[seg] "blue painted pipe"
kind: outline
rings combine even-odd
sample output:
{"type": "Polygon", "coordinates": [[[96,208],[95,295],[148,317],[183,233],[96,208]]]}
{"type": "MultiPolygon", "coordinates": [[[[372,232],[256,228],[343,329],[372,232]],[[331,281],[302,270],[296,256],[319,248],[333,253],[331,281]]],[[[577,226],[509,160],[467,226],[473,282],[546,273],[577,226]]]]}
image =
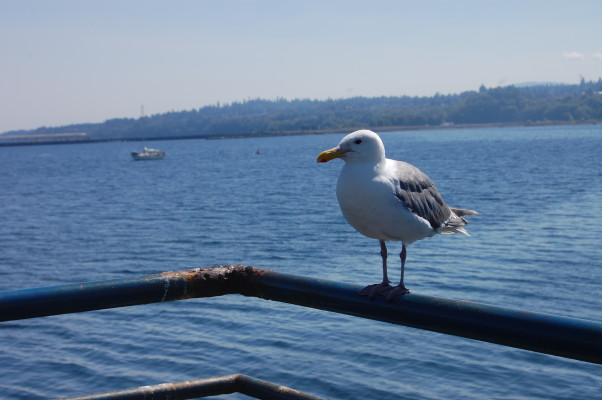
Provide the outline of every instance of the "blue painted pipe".
{"type": "Polygon", "coordinates": [[[303,277],[238,265],[169,272],[137,278],[0,292],[0,321],[5,321],[166,301],[171,301],[197,297],[209,297],[235,293],[356,316],[489,342],[593,363],[602,364],[602,324],[597,322],[539,313],[532,313],[476,303],[412,294],[401,296],[388,303],[380,296],[373,301],[359,295],[359,286],[303,277]]]}

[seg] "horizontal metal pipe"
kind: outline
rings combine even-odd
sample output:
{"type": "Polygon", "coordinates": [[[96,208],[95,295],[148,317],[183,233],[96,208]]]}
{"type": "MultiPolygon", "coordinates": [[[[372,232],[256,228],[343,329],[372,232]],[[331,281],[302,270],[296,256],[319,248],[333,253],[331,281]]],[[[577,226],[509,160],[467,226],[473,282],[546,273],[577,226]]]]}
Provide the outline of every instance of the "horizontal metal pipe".
{"type": "Polygon", "coordinates": [[[64,400],[146,400],[151,399],[155,400],[192,399],[238,392],[255,398],[267,400],[322,400],[321,398],[286,387],[240,374],[228,375],[187,381],[175,383],[167,383],[117,391],[60,399],[64,400]]]}
{"type": "Polygon", "coordinates": [[[529,312],[465,301],[447,299],[421,295],[413,293],[398,297],[389,303],[382,297],[378,297],[371,301],[358,294],[362,287],[268,271],[254,279],[256,284],[248,286],[258,291],[253,295],[267,299],[289,303],[412,327],[479,340],[598,364],[602,364],[602,323],[586,320],[540,313],[529,312]]]}
{"type": "Polygon", "coordinates": [[[170,301],[196,297],[208,297],[236,293],[356,316],[443,333],[595,363],[602,364],[602,323],[547,314],[528,312],[470,302],[419,295],[414,293],[398,297],[388,304],[381,296],[372,301],[359,295],[360,286],[302,277],[238,265],[162,273],[139,278],[0,292],[0,321],[4,321],[164,301],[170,301]]]}
{"type": "Polygon", "coordinates": [[[206,297],[217,296],[239,292],[236,282],[244,278],[244,266],[218,266],[211,268],[168,272],[133,278],[71,284],[0,292],[0,322],[104,309],[186,299],[193,297],[206,297]]]}

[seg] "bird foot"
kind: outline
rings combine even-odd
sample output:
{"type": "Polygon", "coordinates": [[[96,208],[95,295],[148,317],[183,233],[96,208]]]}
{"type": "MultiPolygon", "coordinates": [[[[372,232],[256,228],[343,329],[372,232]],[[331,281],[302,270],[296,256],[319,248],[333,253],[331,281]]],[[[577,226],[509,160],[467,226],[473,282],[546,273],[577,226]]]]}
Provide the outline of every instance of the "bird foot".
{"type": "Polygon", "coordinates": [[[388,291],[392,289],[388,282],[381,282],[383,283],[368,285],[358,293],[362,296],[368,296],[369,300],[373,300],[377,295],[382,294],[384,297],[388,291]]]}
{"type": "Polygon", "coordinates": [[[396,297],[411,293],[409,289],[402,285],[399,285],[392,288],[385,294],[384,295],[388,303],[389,302],[390,302],[396,297]]]}

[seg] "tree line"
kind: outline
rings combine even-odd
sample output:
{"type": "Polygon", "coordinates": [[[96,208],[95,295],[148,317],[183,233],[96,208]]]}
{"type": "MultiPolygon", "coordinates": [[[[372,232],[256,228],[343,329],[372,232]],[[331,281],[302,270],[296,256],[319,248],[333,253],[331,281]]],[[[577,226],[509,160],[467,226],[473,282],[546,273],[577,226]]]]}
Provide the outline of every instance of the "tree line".
{"type": "Polygon", "coordinates": [[[80,124],[57,127],[43,127],[30,131],[17,133],[46,134],[76,132],[87,132],[92,139],[172,138],[278,134],[325,131],[340,131],[363,127],[373,129],[397,127],[413,127],[461,124],[524,124],[585,122],[602,120],[602,79],[573,85],[559,84],[545,84],[488,88],[481,86],[479,90],[447,95],[436,94],[430,97],[359,97],[323,100],[297,99],[293,100],[279,99],[274,100],[254,99],[226,104],[218,104],[185,111],[171,112],[133,119],[113,119],[97,124],[80,124]]]}

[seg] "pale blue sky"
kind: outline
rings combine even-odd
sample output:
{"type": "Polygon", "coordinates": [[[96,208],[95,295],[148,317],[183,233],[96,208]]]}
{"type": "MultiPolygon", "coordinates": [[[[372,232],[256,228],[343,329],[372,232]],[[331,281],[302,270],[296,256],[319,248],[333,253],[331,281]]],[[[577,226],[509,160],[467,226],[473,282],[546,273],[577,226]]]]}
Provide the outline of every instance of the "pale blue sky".
{"type": "Polygon", "coordinates": [[[0,132],[85,122],[100,122],[113,117],[139,117],[141,104],[150,115],[254,98],[337,98],[354,96],[407,95],[426,96],[476,90],[482,83],[488,87],[536,81],[573,83],[602,77],[602,0],[402,1],[343,1],[227,0],[216,1],[102,0],[0,0],[0,132]]]}

